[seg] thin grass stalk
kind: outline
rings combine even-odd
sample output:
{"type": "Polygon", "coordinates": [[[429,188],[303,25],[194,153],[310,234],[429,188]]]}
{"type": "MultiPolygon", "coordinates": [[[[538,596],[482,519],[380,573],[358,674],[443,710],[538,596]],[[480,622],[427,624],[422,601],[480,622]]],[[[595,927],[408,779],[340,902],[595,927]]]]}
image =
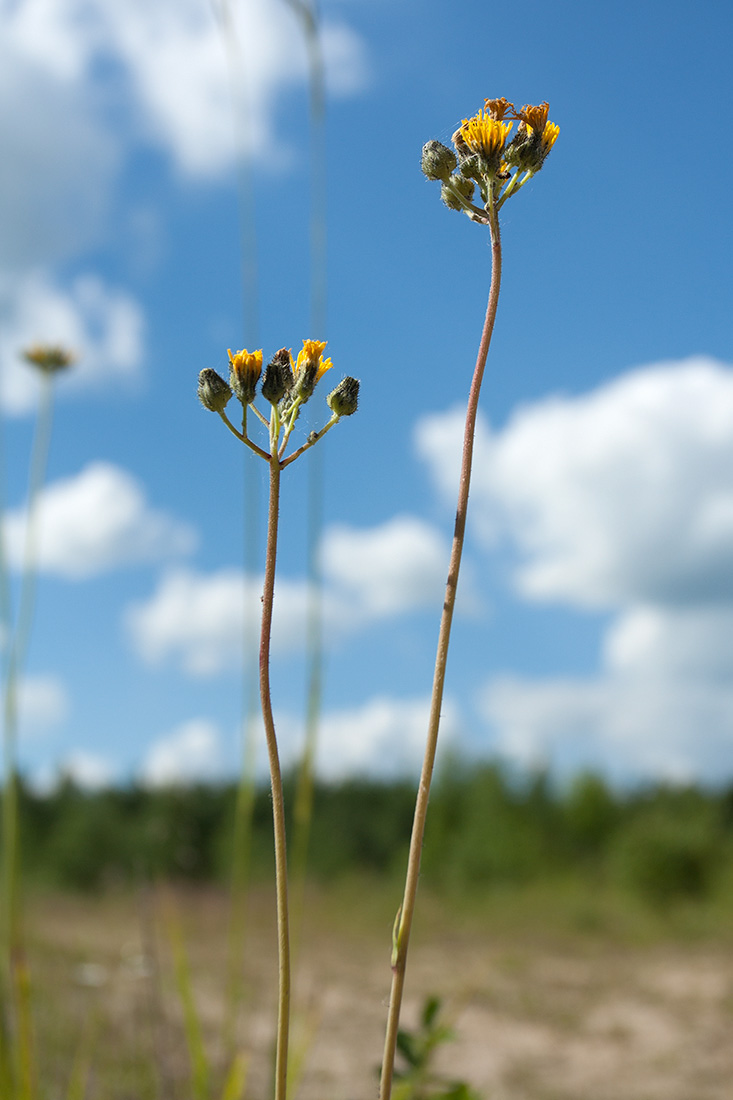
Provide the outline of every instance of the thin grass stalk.
{"type": "MultiPolygon", "coordinates": [[[[307,549],[308,598],[306,634],[306,701],[304,746],[299,766],[293,810],[293,843],[291,865],[293,943],[299,946],[304,914],[308,854],[313,812],[314,768],[318,741],[322,699],[323,671],[323,583],[318,561],[318,551],[323,525],[323,462],[319,452],[313,451],[308,462],[307,503],[308,530],[307,549]]],[[[326,186],[325,69],[320,33],[319,13],[315,0],[309,4],[301,0],[287,0],[301,22],[308,56],[310,140],[310,260],[311,332],[319,337],[325,334],[327,302],[327,190],[326,186]]]]}
{"type": "Polygon", "coordinates": [[[502,258],[498,216],[492,204],[488,209],[492,256],[491,281],[485,318],[467,405],[455,526],[438,641],[426,744],[414,815],[403,900],[395,925],[392,962],[392,981],[380,1086],[380,1100],[390,1100],[410,935],[415,908],[428,804],[437,746],[451,628],[465,534],[479,396],[497,310],[501,280],[502,258]]]}
{"type": "MultiPolygon", "coordinates": [[[[258,708],[257,637],[256,618],[247,600],[243,620],[244,671],[242,685],[242,756],[235,808],[230,886],[231,900],[229,927],[226,1006],[224,1029],[224,1048],[230,1058],[234,1057],[237,1018],[243,998],[242,968],[247,934],[247,892],[249,879],[255,794],[255,767],[258,708]]],[[[231,0],[212,1],[226,53],[237,154],[237,179],[244,344],[253,348],[259,341],[259,297],[255,193],[248,151],[251,141],[249,98],[247,91],[247,69],[236,30],[231,0]]],[[[258,481],[248,476],[248,454],[243,454],[244,482],[244,576],[253,575],[257,569],[256,520],[258,509],[258,481]]]]}
{"type": "Polygon", "coordinates": [[[277,454],[278,437],[273,434],[270,464],[270,483],[265,574],[263,594],[259,661],[260,669],[260,694],[267,746],[272,798],[275,860],[278,949],[278,1000],[274,1100],[286,1100],[290,1011],[291,977],[288,896],[287,852],[283,788],[276,734],[272,709],[269,666],[278,530],[281,464],[277,454]]]}
{"type": "Polygon", "coordinates": [[[3,720],[4,787],[3,794],[3,891],[2,908],[4,980],[11,1017],[7,1034],[9,1062],[14,1065],[15,1095],[21,1100],[32,1100],[36,1093],[34,1066],[30,978],[25,958],[20,907],[20,874],[17,752],[18,692],[30,640],[33,621],[37,575],[38,498],[45,479],[53,420],[53,382],[51,373],[42,371],[39,407],[31,455],[26,524],[17,621],[8,638],[8,653],[4,677],[3,720]]]}

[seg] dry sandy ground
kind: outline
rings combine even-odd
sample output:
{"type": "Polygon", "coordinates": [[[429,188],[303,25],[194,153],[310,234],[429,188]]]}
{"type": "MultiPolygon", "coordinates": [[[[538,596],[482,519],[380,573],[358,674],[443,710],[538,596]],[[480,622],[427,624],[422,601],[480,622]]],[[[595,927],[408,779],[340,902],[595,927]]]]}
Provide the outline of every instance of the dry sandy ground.
{"type": "MultiPolygon", "coordinates": [[[[733,955],[720,944],[627,946],[596,936],[572,937],[492,929],[476,915],[458,930],[442,916],[422,921],[411,954],[404,1022],[415,1023],[424,996],[439,992],[457,1040],[442,1050],[438,1065],[447,1075],[465,1079],[487,1100],[729,1100],[733,1095],[733,955]]],[[[89,1100],[188,1100],[190,1094],[188,1059],[181,1037],[181,1009],[171,973],[169,924],[150,917],[153,907],[129,898],[82,900],[63,897],[32,905],[30,953],[35,975],[38,1031],[48,1095],[57,1090],[76,1048],[93,1050],[89,1100]]],[[[376,1094],[375,1067],[380,1059],[389,977],[390,922],[385,907],[361,908],[355,898],[320,899],[311,911],[297,963],[294,1049],[303,1066],[296,1100],[371,1100],[376,1094]]],[[[226,907],[220,895],[176,895],[175,908],[184,927],[199,1019],[213,1063],[221,1062],[227,955],[226,907]]],[[[270,896],[258,896],[252,902],[244,974],[245,1003],[237,1038],[249,1057],[247,1098],[265,1100],[273,1017],[274,941],[270,896]]]]}

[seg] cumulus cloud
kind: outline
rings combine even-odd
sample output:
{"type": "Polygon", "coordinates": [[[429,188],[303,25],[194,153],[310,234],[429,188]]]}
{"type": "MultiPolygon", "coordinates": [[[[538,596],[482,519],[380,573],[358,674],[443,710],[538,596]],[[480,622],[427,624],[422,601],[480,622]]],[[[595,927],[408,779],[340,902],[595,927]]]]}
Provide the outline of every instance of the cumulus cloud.
{"type": "Polygon", "coordinates": [[[155,788],[210,782],[222,778],[223,772],[220,735],[216,726],[208,720],[199,718],[184,723],[152,744],[147,753],[140,771],[140,780],[147,786],[155,788]]]}
{"type": "MultiPolygon", "coordinates": [[[[414,775],[419,772],[423,755],[430,705],[429,699],[399,699],[380,697],[369,701],[361,707],[349,708],[326,714],[320,727],[317,754],[317,771],[323,779],[337,781],[349,775],[365,775],[388,779],[414,775]]],[[[458,732],[458,712],[451,700],[445,700],[441,720],[441,744],[443,748],[455,742],[458,732]]]]}
{"type": "MultiPolygon", "coordinates": [[[[676,364],[666,363],[633,371],[579,397],[553,397],[520,409],[502,430],[490,436],[484,424],[473,504],[483,535],[505,533],[515,542],[522,559],[517,578],[522,593],[532,598],[567,602],[582,607],[618,607],[631,601],[694,602],[733,598],[733,571],[729,568],[733,547],[733,371],[711,359],[695,358],[676,364]]],[[[441,489],[455,463],[458,444],[456,414],[422,422],[415,441],[441,489]]]]}
{"type": "MultiPolygon", "coordinates": [[[[499,750],[525,763],[549,763],[561,771],[597,766],[616,776],[719,779],[733,769],[733,449],[733,370],[711,359],[699,357],[637,369],[580,396],[548,398],[518,409],[501,430],[492,433],[484,421],[478,436],[472,526],[488,550],[502,540],[517,551],[517,592],[526,599],[615,612],[602,641],[600,665],[596,676],[536,679],[518,676],[493,677],[482,692],[481,707],[499,750]]],[[[415,443],[441,493],[454,493],[463,417],[452,412],[424,419],[417,427],[415,443]]]]}
{"type": "MultiPolygon", "coordinates": [[[[430,705],[429,698],[400,698],[377,696],[355,706],[325,712],[320,722],[315,767],[318,777],[329,782],[338,782],[349,776],[363,776],[382,779],[413,777],[419,773],[423,757],[430,705]]],[[[280,712],[275,715],[282,760],[284,767],[295,765],[301,757],[304,737],[302,717],[280,712]]],[[[444,703],[441,719],[441,749],[456,745],[460,732],[459,711],[454,702],[448,699],[444,703]]]]}
{"type": "MultiPolygon", "coordinates": [[[[37,503],[37,559],[39,570],[74,580],[80,580],[118,567],[161,558],[190,551],[195,543],[195,532],[189,527],[147,504],[142,487],[129,473],[109,463],[93,462],[77,475],[51,483],[40,493],[37,503]]],[[[5,536],[9,561],[16,567],[22,563],[26,539],[27,513],[22,510],[7,514],[5,521],[5,536]]]]}
{"type": "Polygon", "coordinates": [[[18,711],[19,723],[23,731],[31,733],[44,732],[51,727],[60,723],[66,718],[69,711],[69,701],[66,689],[62,681],[56,675],[25,675],[20,682],[18,693],[18,711]]]}
{"type": "Polygon", "coordinates": [[[58,767],[55,787],[62,779],[69,779],[77,786],[85,790],[92,792],[111,786],[117,777],[117,770],[114,764],[106,758],[99,755],[82,750],[75,750],[67,755],[58,767]]]}
{"type": "MultiPolygon", "coordinates": [[[[191,675],[207,675],[237,666],[242,660],[246,614],[250,637],[256,640],[258,636],[262,589],[262,577],[247,578],[237,569],[224,569],[208,575],[187,569],[175,569],[165,574],[152,598],[128,608],[126,623],[135,647],[144,660],[154,663],[167,659],[177,661],[191,675]]],[[[273,622],[272,648],[274,653],[288,652],[303,643],[308,585],[283,579],[277,583],[273,622]]]]}
{"type": "Polygon", "coordinates": [[[80,276],[73,281],[68,289],[63,289],[42,271],[34,271],[21,278],[0,278],[0,316],[3,322],[0,338],[0,402],[10,414],[23,414],[33,409],[37,401],[39,381],[38,372],[22,360],[21,352],[35,343],[61,345],[75,354],[76,361],[70,370],[59,376],[61,390],[119,385],[121,380],[134,375],[140,367],[143,355],[144,321],[141,307],[129,294],[108,287],[96,276],[80,276]]]}
{"type": "Polygon", "coordinates": [[[494,678],[483,692],[480,709],[494,733],[493,748],[525,765],[549,765],[557,772],[568,774],[586,768],[603,771],[615,780],[649,779],[721,781],[733,772],[733,685],[687,677],[679,679],[604,675],[594,679],[558,678],[541,680],[522,677],[494,678]]]}
{"type": "Polygon", "coordinates": [[[359,529],[342,525],[334,525],[326,532],[321,553],[324,573],[330,582],[352,597],[354,604],[368,617],[378,617],[400,613],[441,601],[450,549],[445,538],[436,529],[417,517],[402,515],[369,529],[359,529]]]}
{"type": "MultiPolygon", "coordinates": [[[[366,530],[336,525],[325,532],[322,549],[324,584],[321,614],[328,635],[343,636],[376,621],[435,605],[442,595],[448,556],[448,544],[436,530],[414,517],[403,516],[366,530]]],[[[171,658],[193,675],[208,675],[241,663],[246,615],[249,635],[257,639],[261,609],[262,576],[245,577],[239,569],[224,569],[208,575],[188,569],[169,570],[150,599],[130,608],[125,619],[135,648],[146,661],[155,662],[171,658]]],[[[306,581],[280,577],[277,581],[273,617],[272,651],[278,654],[300,650],[305,640],[309,589],[306,581]]]]}
{"type": "MultiPolygon", "coordinates": [[[[212,177],[231,165],[235,152],[232,94],[227,63],[227,48],[234,73],[246,73],[246,133],[240,136],[248,152],[261,153],[273,147],[273,113],[282,89],[307,80],[307,65],[301,31],[292,12],[284,5],[273,5],[265,0],[227,6],[226,34],[216,25],[216,8],[205,0],[132,0],[122,5],[113,0],[99,0],[91,6],[86,0],[20,0],[1,9],[0,25],[10,57],[61,87],[74,89],[103,105],[124,89],[130,104],[127,140],[142,137],[165,149],[183,172],[212,177]],[[110,75],[110,59],[114,64],[114,83],[110,75]]],[[[342,20],[324,19],[322,37],[329,86],[335,94],[347,94],[364,85],[366,68],[362,40],[342,20]]]]}
{"type": "MultiPolygon", "coordinates": [[[[3,227],[2,267],[15,271],[75,254],[95,239],[107,213],[108,199],[121,157],[121,138],[96,115],[93,98],[50,66],[69,57],[66,48],[51,50],[48,62],[35,60],[10,33],[9,25],[29,4],[0,6],[0,142],[4,153],[0,161],[0,217],[3,227]]],[[[30,41],[43,41],[49,30],[42,25],[27,28],[30,41]]]]}

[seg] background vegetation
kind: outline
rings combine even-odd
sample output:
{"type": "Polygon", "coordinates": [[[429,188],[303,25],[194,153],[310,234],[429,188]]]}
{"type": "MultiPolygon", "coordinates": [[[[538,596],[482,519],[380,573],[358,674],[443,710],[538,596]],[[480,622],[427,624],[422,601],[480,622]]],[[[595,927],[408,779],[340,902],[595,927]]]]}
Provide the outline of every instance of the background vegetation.
{"type": "MultiPolygon", "coordinates": [[[[464,764],[454,761],[444,768],[433,794],[423,861],[423,881],[437,893],[476,893],[512,885],[580,880],[591,887],[619,887],[660,908],[675,900],[705,900],[728,887],[733,846],[733,784],[718,790],[660,785],[623,792],[613,791],[598,775],[580,775],[568,787],[557,787],[543,774],[517,776],[496,763],[464,764]]],[[[231,872],[231,839],[237,786],[203,785],[152,790],[134,784],[89,793],[68,781],[47,795],[20,785],[23,864],[29,881],[39,885],[87,890],[159,879],[225,883],[231,872]]],[[[385,879],[403,872],[414,801],[414,784],[351,779],[338,785],[316,785],[309,862],[310,876],[325,883],[361,873],[385,879]]],[[[251,870],[255,882],[271,875],[272,863],[270,792],[262,787],[256,794],[251,839],[251,870]]]]}

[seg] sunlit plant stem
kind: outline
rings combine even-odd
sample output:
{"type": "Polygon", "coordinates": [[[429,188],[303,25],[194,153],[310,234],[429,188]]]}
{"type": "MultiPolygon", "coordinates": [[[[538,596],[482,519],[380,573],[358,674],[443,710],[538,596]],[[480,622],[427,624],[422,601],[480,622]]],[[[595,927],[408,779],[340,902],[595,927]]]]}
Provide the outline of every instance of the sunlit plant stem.
{"type": "Polygon", "coordinates": [[[380,1100],[387,1100],[391,1096],[395,1054],[405,978],[409,942],[416,900],[430,789],[436,754],[451,629],[464,542],[479,397],[499,299],[502,257],[498,216],[493,206],[489,213],[492,255],[491,282],[486,313],[469,395],[464,430],[461,468],[454,533],[438,640],[426,744],[414,814],[403,900],[395,926],[392,961],[392,981],[380,1089],[380,1100]]]}

